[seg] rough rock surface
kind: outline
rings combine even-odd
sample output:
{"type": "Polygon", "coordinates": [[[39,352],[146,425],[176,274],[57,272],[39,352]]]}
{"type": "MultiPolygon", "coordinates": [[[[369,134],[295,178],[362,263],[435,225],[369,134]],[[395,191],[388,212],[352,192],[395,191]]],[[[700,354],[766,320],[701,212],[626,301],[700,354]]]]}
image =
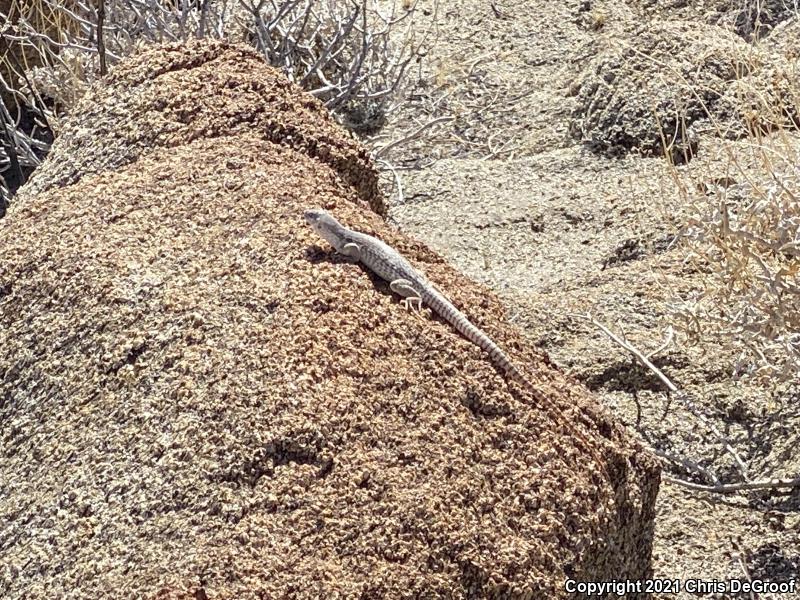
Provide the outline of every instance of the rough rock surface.
{"type": "Polygon", "coordinates": [[[774,28],[794,16],[796,12],[796,2],[784,0],[762,0],[752,1],[732,0],[628,0],[627,3],[641,10],[648,16],[655,16],[666,19],[680,18],[706,22],[733,32],[750,42],[770,35],[774,28]]]}
{"type": "Polygon", "coordinates": [[[251,133],[265,140],[297,149],[331,168],[381,215],[385,211],[377,189],[377,178],[369,163],[366,151],[342,131],[324,108],[309,95],[298,97],[296,88],[287,80],[261,68],[263,61],[255,52],[244,47],[231,47],[222,52],[218,46],[211,45],[189,51],[176,47],[148,57],[147,61],[129,61],[118,66],[109,75],[104,86],[99,86],[83,99],[51,151],[61,160],[50,160],[38,169],[36,178],[24,190],[29,195],[74,182],[85,175],[115,169],[133,162],[140,156],[157,148],[174,148],[195,140],[235,136],[240,133],[251,133]]]}
{"type": "Polygon", "coordinates": [[[485,288],[466,279],[426,247],[390,228],[363,201],[381,210],[372,188],[375,176],[364,152],[309,99],[242,48],[212,43],[153,49],[119,67],[104,86],[93,91],[41,170],[0,223],[0,524],[0,595],[4,598],[191,597],[195,598],[314,597],[562,597],[564,579],[637,579],[649,575],[658,466],[580,386],[557,370],[506,322],[499,300],[485,288]],[[384,285],[358,267],[337,258],[301,221],[303,208],[323,204],[353,227],[378,234],[410,257],[476,322],[498,341],[608,461],[601,470],[548,408],[537,406],[529,392],[509,386],[483,354],[436,317],[406,313],[384,285]]]}
{"type": "Polygon", "coordinates": [[[610,37],[610,43],[591,60],[573,87],[577,97],[577,105],[573,112],[572,135],[588,143],[592,149],[615,157],[633,151],[646,155],[660,155],[668,147],[674,162],[686,162],[696,151],[697,134],[691,129],[696,122],[712,120],[715,127],[726,127],[728,114],[720,114],[717,105],[730,83],[750,73],[758,64],[757,52],[735,35],[707,25],[678,21],[643,25],[620,40],[618,35],[610,37]]]}

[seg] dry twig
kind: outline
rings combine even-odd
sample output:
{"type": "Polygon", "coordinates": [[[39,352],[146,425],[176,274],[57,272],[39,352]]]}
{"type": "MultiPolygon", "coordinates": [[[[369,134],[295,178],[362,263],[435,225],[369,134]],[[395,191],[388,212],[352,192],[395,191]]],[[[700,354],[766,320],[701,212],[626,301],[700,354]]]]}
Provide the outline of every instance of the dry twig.
{"type": "Polygon", "coordinates": [[[104,39],[105,0],[98,0],[97,19],[97,44],[100,66],[100,75],[104,77],[107,73],[107,66],[104,39]]]}
{"type": "MultiPolygon", "coordinates": [[[[688,470],[701,474],[713,481],[713,485],[699,484],[673,477],[664,477],[665,481],[691,489],[699,491],[724,494],[743,491],[800,487],[800,478],[775,478],[753,481],[748,479],[746,466],[728,441],[696,408],[684,393],[682,399],[690,413],[701,421],[724,445],[726,449],[734,458],[745,481],[731,484],[723,484],[713,473],[701,467],[696,463],[687,459],[679,458],[662,451],[654,450],[655,455],[682,466],[688,470]]],[[[589,321],[601,330],[613,341],[632,354],[639,362],[650,370],[672,391],[677,393],[681,397],[679,390],[644,354],[627,341],[622,339],[599,322],[591,314],[577,316],[589,321]]]]}
{"type": "Polygon", "coordinates": [[[422,133],[431,127],[438,124],[453,121],[455,117],[449,116],[436,118],[422,125],[410,133],[400,138],[389,143],[375,151],[374,155],[377,158],[384,156],[387,152],[393,148],[418,138],[422,133]]]}
{"type": "Polygon", "coordinates": [[[800,487],[800,478],[767,479],[730,484],[704,485],[691,482],[668,476],[663,480],[677,485],[698,491],[725,494],[741,491],[747,491],[767,489],[792,488],[800,487]]]}
{"type": "Polygon", "coordinates": [[[593,315],[580,315],[597,327],[613,341],[630,353],[644,366],[654,373],[671,392],[684,403],[685,408],[707,428],[722,444],[725,449],[734,459],[743,478],[748,482],[747,466],[727,439],[694,405],[686,394],[680,391],[677,386],[640,351],[627,341],[622,339],[611,331],[592,316],[593,315]]]}

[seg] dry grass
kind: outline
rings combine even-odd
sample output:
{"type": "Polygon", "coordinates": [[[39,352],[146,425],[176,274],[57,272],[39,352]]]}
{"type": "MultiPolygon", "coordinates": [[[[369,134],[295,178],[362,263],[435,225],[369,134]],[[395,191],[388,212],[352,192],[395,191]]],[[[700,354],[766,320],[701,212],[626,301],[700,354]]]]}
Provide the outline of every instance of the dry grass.
{"type": "MultiPolygon", "coordinates": [[[[800,372],[800,174],[799,162],[800,136],[796,125],[798,86],[784,72],[769,70],[769,78],[744,78],[738,81],[729,102],[739,117],[743,134],[734,140],[715,139],[710,152],[673,171],[676,187],[690,209],[683,227],[686,257],[703,275],[703,286],[672,303],[673,325],[693,342],[712,338],[725,349],[735,351],[739,356],[734,375],[752,377],[771,383],[796,381],[800,372]]],[[[731,130],[708,115],[714,131],[731,130]]]]}

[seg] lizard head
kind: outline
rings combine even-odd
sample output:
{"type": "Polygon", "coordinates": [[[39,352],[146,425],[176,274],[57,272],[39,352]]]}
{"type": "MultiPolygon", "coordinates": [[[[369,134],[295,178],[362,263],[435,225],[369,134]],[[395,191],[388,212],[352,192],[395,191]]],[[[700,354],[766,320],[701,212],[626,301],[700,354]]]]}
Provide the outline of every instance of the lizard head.
{"type": "Polygon", "coordinates": [[[306,210],[304,213],[305,222],[312,227],[316,233],[333,245],[335,249],[339,250],[344,243],[339,234],[340,231],[344,231],[344,227],[328,212],[319,208],[306,210]]]}

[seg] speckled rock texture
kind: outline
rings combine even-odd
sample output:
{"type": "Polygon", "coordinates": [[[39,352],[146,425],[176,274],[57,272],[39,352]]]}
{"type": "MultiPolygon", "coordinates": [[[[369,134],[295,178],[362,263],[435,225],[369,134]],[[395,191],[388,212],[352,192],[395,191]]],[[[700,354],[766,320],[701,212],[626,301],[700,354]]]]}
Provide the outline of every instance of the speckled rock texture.
{"type": "Polygon", "coordinates": [[[495,295],[461,275],[430,250],[384,223],[368,155],[309,98],[243,48],[213,43],[153,48],[117,68],[103,86],[93,90],[43,166],[0,223],[0,598],[564,598],[564,579],[639,579],[649,574],[658,465],[580,386],[557,370],[509,324],[495,295]],[[538,406],[528,391],[509,385],[484,354],[428,311],[412,315],[377,278],[337,256],[303,224],[302,210],[323,205],[353,228],[379,235],[404,253],[510,354],[564,416],[579,426],[605,461],[602,469],[549,408],[538,406]]]}
{"type": "Polygon", "coordinates": [[[662,155],[666,146],[675,163],[687,162],[697,151],[696,125],[727,130],[733,135],[742,135],[743,129],[728,105],[720,102],[731,83],[757,69],[761,60],[759,53],[736,35],[714,26],[685,21],[666,21],[655,25],[643,24],[627,33],[621,41],[617,33],[610,33],[607,45],[601,45],[573,86],[577,101],[570,132],[596,152],[611,156],[621,156],[631,152],[647,155],[662,155]]]}
{"type": "MultiPolygon", "coordinates": [[[[54,158],[38,169],[36,178],[26,186],[26,194],[33,195],[51,188],[73,183],[89,174],[117,169],[158,148],[176,148],[198,139],[233,138],[242,133],[249,133],[269,142],[290,147],[328,166],[377,212],[384,215],[385,209],[377,190],[377,177],[370,164],[367,152],[352,138],[344,134],[326,110],[310,95],[298,95],[297,88],[277,72],[263,67],[263,59],[246,47],[207,43],[203,46],[175,47],[146,55],[146,59],[128,61],[115,68],[102,86],[98,86],[80,102],[75,114],[52,148],[54,158]]],[[[233,144],[229,150],[234,157],[237,149],[233,144]]]]}

